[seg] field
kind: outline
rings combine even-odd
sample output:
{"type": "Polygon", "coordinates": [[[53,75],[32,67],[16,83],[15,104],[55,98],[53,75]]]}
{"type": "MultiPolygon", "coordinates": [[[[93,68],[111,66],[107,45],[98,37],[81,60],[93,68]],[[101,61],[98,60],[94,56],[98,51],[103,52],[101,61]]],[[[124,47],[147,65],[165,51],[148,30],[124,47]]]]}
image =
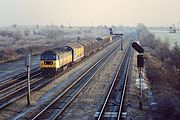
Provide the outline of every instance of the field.
{"type": "Polygon", "coordinates": [[[151,32],[156,36],[154,37],[159,38],[163,41],[167,41],[166,40],[170,42],[171,46],[171,47],[175,45],[174,44],[176,41],[179,46],[180,44],[180,32],[174,33],[170,33],[167,31],[154,30],[150,30],[150,32],[151,32]]]}

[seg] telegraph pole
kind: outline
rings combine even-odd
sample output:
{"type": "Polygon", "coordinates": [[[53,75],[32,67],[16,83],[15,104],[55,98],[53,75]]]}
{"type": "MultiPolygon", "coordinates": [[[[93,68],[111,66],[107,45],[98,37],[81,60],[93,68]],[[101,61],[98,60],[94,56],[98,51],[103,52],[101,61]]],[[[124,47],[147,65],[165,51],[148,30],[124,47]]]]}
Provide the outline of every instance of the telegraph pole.
{"type": "Polygon", "coordinates": [[[27,89],[28,87],[27,92],[28,90],[27,97],[27,106],[29,106],[31,102],[30,101],[30,90],[31,92],[30,87],[30,72],[31,60],[31,56],[28,52],[26,55],[25,65],[27,70],[27,89]]]}
{"type": "Polygon", "coordinates": [[[123,34],[120,34],[121,38],[121,50],[123,50],[123,39],[122,38],[123,34]]]}

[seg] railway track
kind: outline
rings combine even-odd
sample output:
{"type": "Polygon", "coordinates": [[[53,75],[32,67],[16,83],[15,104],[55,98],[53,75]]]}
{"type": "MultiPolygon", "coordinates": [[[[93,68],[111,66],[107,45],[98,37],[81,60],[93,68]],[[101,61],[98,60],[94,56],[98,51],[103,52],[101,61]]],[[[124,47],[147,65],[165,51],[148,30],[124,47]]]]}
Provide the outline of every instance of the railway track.
{"type": "Polygon", "coordinates": [[[107,53],[91,67],[86,71],[77,79],[71,84],[61,93],[56,96],[53,100],[52,102],[46,104],[44,108],[39,111],[40,112],[35,114],[33,118],[27,118],[30,119],[34,120],[45,119],[49,119],[53,120],[56,119],[60,119],[61,116],[64,111],[72,102],[78,95],[83,89],[92,79],[100,70],[110,59],[113,55],[114,54],[115,54],[118,49],[120,49],[119,45],[117,45],[117,46],[107,53]]]}
{"type": "MultiPolygon", "coordinates": [[[[19,74],[15,76],[9,78],[4,81],[0,82],[1,83],[0,86],[0,110],[16,100],[20,98],[18,94],[18,92],[25,90],[25,89],[27,86],[27,80],[26,73],[23,73],[19,74]]],[[[40,76],[40,68],[37,67],[37,68],[32,69],[31,74],[31,80],[32,78],[31,82],[33,83],[35,82],[34,79],[35,78],[38,76],[40,76]]],[[[26,93],[25,91],[24,93],[26,93]]]]}
{"type": "MultiPolygon", "coordinates": [[[[27,77],[26,72],[19,74],[9,78],[5,80],[0,82],[0,110],[4,110],[2,109],[4,108],[17,100],[27,95],[27,77]]],[[[54,77],[52,78],[43,78],[41,75],[40,68],[38,67],[31,70],[31,92],[39,89],[43,87],[54,80],[55,79],[59,77],[66,72],[71,69],[75,67],[82,62],[88,58],[88,57],[77,63],[75,65],[60,73],[54,77]]]]}
{"type": "MultiPolygon", "coordinates": [[[[1,110],[12,103],[25,96],[26,94],[27,96],[27,77],[28,76],[24,75],[21,77],[19,76],[18,78],[16,75],[16,79],[10,79],[2,83],[2,85],[0,87],[0,110],[1,110]]],[[[64,72],[60,73],[56,76],[52,78],[45,78],[41,75],[40,68],[39,68],[34,71],[32,71],[31,76],[31,92],[32,92],[39,89],[43,87],[54,80],[55,79],[65,72],[68,72],[66,71],[62,71],[64,72]]]]}
{"type": "MultiPolygon", "coordinates": [[[[27,94],[27,84],[25,80],[25,82],[23,81],[25,83],[18,82],[20,83],[15,83],[19,85],[17,85],[8,87],[8,89],[4,89],[0,92],[3,92],[3,94],[1,94],[0,101],[0,110],[1,110],[10,104],[21,98],[27,94]]],[[[40,87],[41,86],[43,85],[39,82],[42,82],[43,78],[42,77],[38,78],[37,76],[41,76],[39,75],[35,76],[37,77],[31,80],[31,91],[33,91],[40,87]]]]}
{"type": "MultiPolygon", "coordinates": [[[[6,90],[13,88],[13,87],[26,81],[27,77],[27,76],[26,72],[21,73],[19,74],[4,80],[0,82],[0,94],[1,92],[0,97],[1,97],[2,92],[4,92],[6,90]]],[[[37,75],[35,74],[40,74],[40,69],[38,66],[37,68],[33,68],[31,71],[31,77],[37,75]]]]}
{"type": "Polygon", "coordinates": [[[105,97],[103,102],[102,102],[94,116],[94,120],[120,120],[121,118],[123,102],[125,94],[126,86],[127,81],[128,77],[129,70],[131,57],[131,47],[128,48],[130,49],[127,49],[126,53],[123,58],[123,59],[120,64],[117,71],[115,76],[111,84],[105,97]]]}
{"type": "MultiPolygon", "coordinates": [[[[20,73],[16,75],[10,76],[12,77],[4,78],[6,79],[1,78],[0,85],[0,87],[4,85],[5,84],[9,84],[13,81],[15,81],[19,79],[23,79],[21,78],[26,77],[26,72],[21,72],[23,73],[20,73]]],[[[33,68],[31,69],[31,73],[33,73],[40,70],[40,68],[38,67],[33,68]]],[[[13,74],[15,74],[14,72],[13,74]]]]}
{"type": "MultiPolygon", "coordinates": [[[[12,80],[12,82],[8,81],[10,82],[7,83],[12,85],[8,86],[7,85],[7,84],[3,84],[6,86],[8,87],[1,87],[5,89],[1,89],[0,92],[0,110],[4,110],[2,109],[14,102],[23,97],[27,95],[28,91],[27,93],[27,80],[25,76],[25,78],[23,77],[24,78],[19,78],[18,81],[12,80]]],[[[67,72],[68,68],[67,70],[62,72],[63,73],[60,73],[56,76],[52,78],[44,78],[41,74],[40,69],[39,72],[32,74],[31,79],[31,92],[32,92],[39,89],[43,87],[54,80],[55,79],[66,72],[67,72]]]]}
{"type": "MultiPolygon", "coordinates": [[[[27,80],[27,76],[26,75],[22,75],[24,76],[14,79],[12,79],[8,81],[1,83],[0,88],[0,100],[2,96],[2,95],[4,92],[19,86],[20,85],[21,85],[27,82],[26,78],[27,80]]],[[[33,79],[39,75],[40,75],[40,69],[38,69],[38,70],[31,73],[31,79],[33,79]]]]}

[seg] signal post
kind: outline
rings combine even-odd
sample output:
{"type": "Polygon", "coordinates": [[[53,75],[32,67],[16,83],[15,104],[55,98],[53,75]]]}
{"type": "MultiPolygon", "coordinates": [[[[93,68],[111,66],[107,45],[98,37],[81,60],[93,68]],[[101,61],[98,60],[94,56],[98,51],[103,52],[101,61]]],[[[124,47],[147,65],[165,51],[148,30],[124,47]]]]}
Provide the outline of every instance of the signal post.
{"type": "Polygon", "coordinates": [[[133,42],[132,45],[132,46],[139,54],[137,56],[137,64],[138,72],[139,76],[138,74],[139,82],[139,99],[140,97],[139,104],[139,108],[142,109],[143,109],[142,106],[142,79],[143,75],[142,77],[144,65],[144,57],[143,52],[144,54],[144,50],[137,42],[133,42]]]}

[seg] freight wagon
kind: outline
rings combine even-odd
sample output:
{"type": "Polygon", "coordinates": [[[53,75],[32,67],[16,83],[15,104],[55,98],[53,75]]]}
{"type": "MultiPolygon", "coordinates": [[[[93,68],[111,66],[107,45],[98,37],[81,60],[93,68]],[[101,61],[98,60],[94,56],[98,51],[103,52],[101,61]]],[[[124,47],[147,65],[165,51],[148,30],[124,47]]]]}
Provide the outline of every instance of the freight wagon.
{"type": "Polygon", "coordinates": [[[104,47],[112,42],[112,36],[107,36],[109,37],[102,38],[102,41],[95,40],[86,40],[75,42],[69,43],[62,46],[58,48],[52,49],[54,50],[49,50],[42,53],[40,59],[40,67],[43,75],[47,77],[51,77],[64,70],[75,63],[78,62],[83,59],[83,58],[88,56],[94,52],[96,52],[103,47],[104,47]]]}

